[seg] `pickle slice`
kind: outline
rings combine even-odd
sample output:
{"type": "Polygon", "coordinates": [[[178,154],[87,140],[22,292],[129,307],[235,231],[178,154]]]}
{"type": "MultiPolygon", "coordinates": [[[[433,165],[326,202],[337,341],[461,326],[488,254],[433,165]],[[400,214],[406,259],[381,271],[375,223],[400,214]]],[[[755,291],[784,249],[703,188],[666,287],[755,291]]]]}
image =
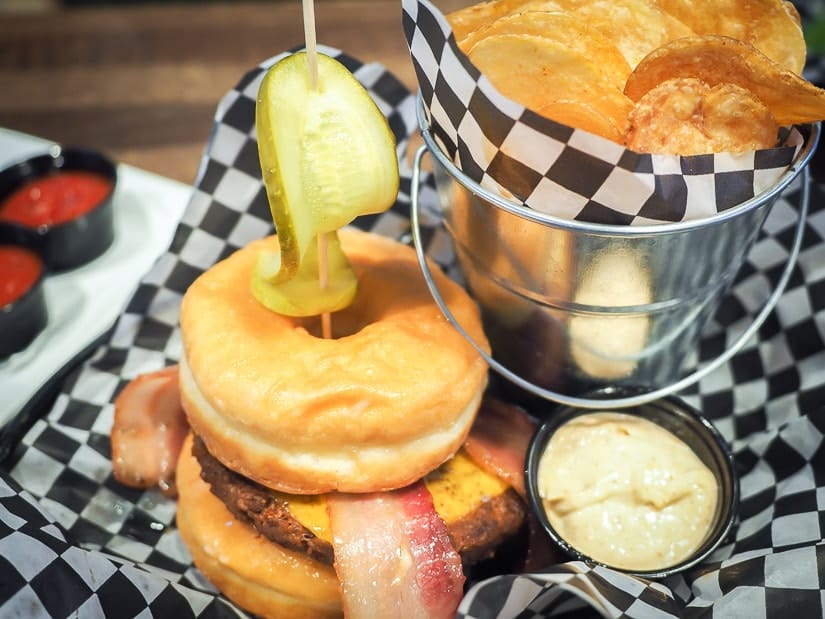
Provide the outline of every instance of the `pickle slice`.
{"type": "Polygon", "coordinates": [[[255,271],[253,292],[260,302],[277,312],[292,315],[313,315],[337,310],[355,278],[346,261],[330,260],[328,287],[322,291],[319,282],[315,240],[318,234],[333,232],[354,220],[357,216],[382,212],[391,206],[397,196],[399,177],[395,141],[386,119],[364,88],[339,61],[319,53],[317,88],[311,88],[306,52],[300,52],[286,57],[269,69],[260,86],[256,110],[256,125],[260,163],[272,215],[280,242],[280,260],[270,256],[259,261],[255,271]],[[300,281],[276,291],[297,276],[300,281]],[[312,287],[313,267],[316,285],[312,287]]]}
{"type": "Polygon", "coordinates": [[[357,289],[357,279],[341,247],[336,231],[328,234],[327,240],[328,284],[323,290],[320,289],[318,275],[319,270],[317,244],[317,236],[310,241],[306,255],[301,261],[297,272],[288,280],[275,283],[264,275],[278,271],[281,263],[281,253],[263,250],[258,254],[256,266],[252,276],[251,289],[256,299],[269,309],[283,315],[296,316],[310,316],[318,314],[318,307],[323,305],[323,311],[333,312],[347,307],[354,299],[357,289]]]}

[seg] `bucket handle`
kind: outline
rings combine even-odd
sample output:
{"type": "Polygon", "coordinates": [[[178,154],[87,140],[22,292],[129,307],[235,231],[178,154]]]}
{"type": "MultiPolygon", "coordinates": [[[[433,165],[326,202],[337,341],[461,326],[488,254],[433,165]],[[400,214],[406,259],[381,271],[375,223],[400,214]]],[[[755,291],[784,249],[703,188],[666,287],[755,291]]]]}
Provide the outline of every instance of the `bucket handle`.
{"type": "Polygon", "coordinates": [[[799,209],[799,216],[789,258],[776,287],[752,322],[729,347],[713,360],[685,377],[665,387],[625,397],[609,399],[593,399],[567,395],[543,388],[525,379],[498,362],[477,343],[458,322],[441,295],[430,271],[421,239],[419,217],[419,197],[421,178],[421,163],[424,155],[428,150],[426,145],[421,145],[415,154],[411,177],[410,208],[411,233],[420,268],[433,299],[449,322],[476,350],[493,370],[531,394],[565,406],[590,409],[635,407],[671,395],[694,384],[730,360],[759,329],[776,306],[786,287],[799,256],[809,204],[809,171],[806,166],[802,171],[802,197],[799,209]]]}

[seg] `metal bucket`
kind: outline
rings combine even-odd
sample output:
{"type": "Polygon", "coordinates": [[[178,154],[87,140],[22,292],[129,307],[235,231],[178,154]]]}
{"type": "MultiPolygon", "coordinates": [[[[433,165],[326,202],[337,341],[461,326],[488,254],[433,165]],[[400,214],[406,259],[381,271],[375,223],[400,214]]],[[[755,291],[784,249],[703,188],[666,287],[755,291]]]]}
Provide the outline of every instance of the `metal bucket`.
{"type": "Polygon", "coordinates": [[[424,141],[414,160],[411,195],[413,238],[430,291],[444,313],[464,336],[471,339],[450,314],[430,276],[419,233],[419,191],[422,157],[430,152],[442,215],[468,288],[481,307],[484,326],[493,351],[492,358],[474,342],[494,370],[532,395],[570,406],[599,407],[635,406],[686,388],[731,358],[757,330],[780,298],[798,255],[808,204],[808,175],[806,167],[819,139],[819,125],[815,125],[793,164],[769,190],[737,206],[702,220],[646,226],[603,225],[562,219],[514,203],[478,185],[454,165],[434,141],[419,100],[418,118],[424,141]],[[716,311],[756,239],[764,221],[782,191],[804,170],[804,187],[795,239],[786,269],[767,302],[740,337],[718,357],[688,376],[683,376],[685,361],[695,350],[703,328],[716,311]],[[611,400],[591,400],[578,395],[606,386],[642,388],[635,395],[611,400]]]}

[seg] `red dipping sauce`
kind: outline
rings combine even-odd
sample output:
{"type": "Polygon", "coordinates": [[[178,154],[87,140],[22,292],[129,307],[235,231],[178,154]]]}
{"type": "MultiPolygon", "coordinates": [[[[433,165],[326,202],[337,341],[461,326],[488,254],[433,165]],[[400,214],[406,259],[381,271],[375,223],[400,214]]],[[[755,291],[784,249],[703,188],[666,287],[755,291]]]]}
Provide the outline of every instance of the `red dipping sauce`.
{"type": "Polygon", "coordinates": [[[0,246],[0,307],[4,307],[22,297],[37,281],[43,270],[43,266],[39,257],[33,251],[17,246],[0,246]]]}
{"type": "Polygon", "coordinates": [[[104,199],[112,188],[112,182],[103,176],[91,172],[75,171],[60,171],[54,174],[30,181],[19,188],[0,203],[0,220],[17,223],[32,228],[55,225],[75,219],[89,212],[104,199]]]}

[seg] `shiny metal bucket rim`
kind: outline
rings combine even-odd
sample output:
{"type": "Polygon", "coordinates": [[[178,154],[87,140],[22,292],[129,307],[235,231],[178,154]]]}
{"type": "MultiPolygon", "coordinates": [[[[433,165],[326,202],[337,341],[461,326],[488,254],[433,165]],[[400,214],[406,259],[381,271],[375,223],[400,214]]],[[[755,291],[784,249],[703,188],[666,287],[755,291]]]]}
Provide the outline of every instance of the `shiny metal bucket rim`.
{"type": "MultiPolygon", "coordinates": [[[[787,285],[796,264],[802,244],[810,199],[810,174],[806,166],[819,135],[818,123],[811,136],[809,150],[802,162],[797,162],[798,168],[789,179],[786,172],[783,188],[801,171],[803,176],[802,193],[795,233],[786,265],[773,291],[761,309],[754,317],[751,324],[718,356],[684,377],[664,387],[640,392],[636,395],[610,399],[593,399],[568,395],[543,388],[525,379],[500,363],[484,350],[461,325],[452,313],[440,293],[428,265],[421,237],[419,214],[419,195],[421,180],[421,164],[424,154],[429,152],[441,163],[443,155],[429,135],[425,135],[425,143],[415,153],[412,172],[410,198],[411,203],[410,216],[412,238],[420,268],[432,297],[447,320],[475,349],[491,368],[511,382],[537,397],[566,406],[591,409],[620,408],[643,405],[663,397],[675,394],[694,384],[730,360],[755,334],[776,306],[787,285]],[[435,154],[430,146],[435,147],[435,154]]],[[[569,230],[590,231],[596,228],[605,233],[620,229],[626,235],[628,226],[601,226],[590,224],[584,226],[566,226],[569,230]]],[[[735,208],[738,214],[744,208],[762,204],[778,192],[771,190],[735,208]]],[[[675,225],[645,226],[658,233],[664,227],[672,231],[692,230],[695,225],[675,225]]],[[[534,221],[555,225],[559,222],[572,223],[558,218],[529,217],[534,221]]],[[[700,225],[705,224],[710,220],[718,222],[728,218],[715,217],[698,220],[700,225]]],[[[458,169],[450,163],[447,171],[458,169]]],[[[532,210],[519,207],[520,212],[532,210]]],[[[490,192],[479,193],[483,198],[490,192]]],[[[517,215],[521,214],[503,206],[517,215]]],[[[497,202],[508,202],[500,198],[497,202]]]]}
{"type": "Polygon", "coordinates": [[[419,91],[416,101],[416,114],[420,130],[425,143],[432,156],[446,169],[451,176],[466,188],[499,208],[519,217],[538,223],[553,226],[565,230],[617,236],[635,236],[656,235],[683,232],[714,224],[737,217],[743,212],[753,209],[778,196],[798,175],[807,165],[814,153],[820,138],[821,127],[819,122],[810,124],[810,133],[792,164],[770,188],[739,204],[708,217],[677,222],[632,226],[617,224],[603,224],[562,218],[530,208],[502,196],[480,185],[468,176],[449,159],[436,142],[428,126],[423,100],[419,91]]]}

